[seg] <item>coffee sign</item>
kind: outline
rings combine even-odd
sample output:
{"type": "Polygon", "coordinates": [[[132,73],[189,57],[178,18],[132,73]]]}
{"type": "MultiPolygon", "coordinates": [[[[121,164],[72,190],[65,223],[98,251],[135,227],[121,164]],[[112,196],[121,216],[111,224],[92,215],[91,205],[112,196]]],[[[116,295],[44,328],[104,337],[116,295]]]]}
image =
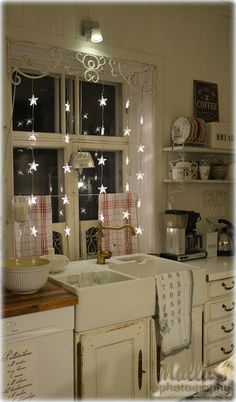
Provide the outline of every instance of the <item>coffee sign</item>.
{"type": "Polygon", "coordinates": [[[213,122],[219,121],[219,117],[218,94],[218,89],[217,84],[202,81],[194,80],[194,116],[202,119],[206,122],[213,122]]]}

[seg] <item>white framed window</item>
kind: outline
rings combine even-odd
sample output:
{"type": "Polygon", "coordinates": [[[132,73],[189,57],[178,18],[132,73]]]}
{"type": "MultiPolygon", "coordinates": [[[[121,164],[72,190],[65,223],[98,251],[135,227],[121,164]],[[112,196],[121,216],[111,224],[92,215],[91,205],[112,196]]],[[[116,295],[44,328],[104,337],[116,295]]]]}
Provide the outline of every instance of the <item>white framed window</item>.
{"type": "Polygon", "coordinates": [[[120,83],[104,84],[93,84],[83,90],[84,82],[77,77],[71,78],[63,76],[45,77],[38,80],[22,77],[22,88],[13,86],[14,105],[12,134],[13,142],[13,161],[14,183],[13,195],[51,195],[53,223],[64,223],[64,227],[69,227],[71,236],[67,237],[67,246],[69,257],[74,260],[81,257],[80,221],[85,221],[98,219],[98,202],[99,188],[102,179],[108,192],[122,192],[124,188],[124,161],[127,156],[128,142],[122,135],[121,110],[122,99],[120,83]],[[81,172],[71,169],[70,172],[63,171],[63,167],[69,164],[70,156],[79,150],[90,152],[96,166],[92,169],[85,169],[81,172]],[[106,113],[106,134],[101,137],[100,127],[96,132],[100,117],[104,119],[105,112],[100,110],[98,101],[101,97],[103,92],[104,97],[110,95],[110,109],[106,113]],[[43,106],[39,111],[36,106],[41,103],[40,96],[41,91],[46,92],[49,99],[53,97],[53,107],[48,112],[47,126],[41,124],[43,106]],[[90,123],[92,129],[88,135],[84,133],[85,129],[84,120],[89,121],[89,119],[83,119],[83,100],[88,111],[85,117],[92,116],[90,123]],[[37,164],[37,171],[29,174],[28,167],[34,159],[37,164]],[[33,95],[38,100],[33,112],[28,106],[33,95]],[[107,169],[98,165],[101,154],[108,163],[107,169]],[[65,194],[70,202],[64,206],[62,201],[65,194]],[[68,113],[63,109],[66,104],[70,105],[68,113]],[[35,133],[35,139],[30,139],[31,133],[35,133]],[[55,131],[61,127],[61,134],[55,131]],[[69,142],[64,138],[69,134],[69,142]],[[88,101],[92,94],[93,102],[88,101]],[[45,127],[54,129],[46,131],[45,127]],[[79,185],[83,180],[83,188],[79,185]],[[94,113],[97,104],[97,114],[94,113]],[[42,90],[39,83],[42,82],[42,90]]]}
{"type": "MultiPolygon", "coordinates": [[[[155,67],[151,65],[123,61],[102,56],[91,55],[62,49],[52,49],[48,47],[25,42],[17,43],[10,39],[8,43],[9,57],[8,57],[10,73],[26,71],[25,77],[30,78],[30,74],[41,74],[41,79],[47,75],[53,78],[54,85],[53,106],[53,113],[49,113],[49,108],[45,113],[50,114],[54,129],[49,129],[41,125],[35,120],[37,137],[36,142],[29,145],[36,148],[62,150],[61,163],[68,164],[73,152],[80,150],[90,151],[95,156],[96,152],[110,153],[115,162],[117,173],[115,177],[115,187],[120,191],[122,175],[122,191],[129,189],[137,194],[142,201],[139,211],[139,223],[146,234],[142,238],[140,251],[149,252],[153,250],[154,228],[154,177],[153,173],[154,145],[154,125],[153,114],[155,86],[155,67]],[[108,89],[113,93],[115,105],[113,109],[114,116],[109,120],[107,114],[98,114],[98,120],[90,121],[91,128],[87,129],[88,120],[82,118],[87,112],[83,107],[86,103],[86,99],[81,100],[86,93],[86,89],[94,83],[98,85],[93,87],[108,89]],[[66,103],[70,103],[70,113],[65,112],[66,103]],[[146,153],[138,153],[140,144],[146,153]],[[128,99],[130,104],[129,112],[126,107],[128,99]],[[145,179],[141,182],[136,179],[141,176],[145,179]],[[100,131],[104,124],[104,133],[100,131]],[[125,135],[126,128],[129,133],[125,135]]],[[[65,224],[70,227],[72,236],[67,237],[69,255],[72,260],[79,258],[79,221],[80,209],[78,185],[78,173],[72,170],[70,174],[64,173],[65,190],[70,200],[70,204],[65,206],[65,224]]],[[[30,130],[25,131],[21,126],[14,130],[9,130],[11,135],[13,147],[28,147],[30,130]]],[[[8,193],[13,195],[13,187],[8,189],[8,193]]],[[[40,82],[38,75],[34,82],[40,82]]],[[[63,167],[58,167],[61,175],[63,167]]]]}

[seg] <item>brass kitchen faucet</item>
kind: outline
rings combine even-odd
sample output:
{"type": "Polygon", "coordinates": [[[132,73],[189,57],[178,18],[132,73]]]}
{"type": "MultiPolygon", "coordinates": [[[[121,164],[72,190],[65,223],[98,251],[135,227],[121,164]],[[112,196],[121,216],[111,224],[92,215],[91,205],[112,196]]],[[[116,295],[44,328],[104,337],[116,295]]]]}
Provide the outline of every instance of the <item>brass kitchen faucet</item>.
{"type": "Polygon", "coordinates": [[[108,226],[103,226],[103,225],[102,221],[98,221],[97,232],[97,264],[105,264],[105,260],[111,258],[112,254],[111,251],[107,251],[109,250],[103,251],[102,248],[102,244],[103,230],[121,230],[125,228],[129,228],[131,231],[131,235],[133,236],[136,234],[135,231],[134,227],[130,224],[126,224],[122,226],[118,227],[108,226]]]}

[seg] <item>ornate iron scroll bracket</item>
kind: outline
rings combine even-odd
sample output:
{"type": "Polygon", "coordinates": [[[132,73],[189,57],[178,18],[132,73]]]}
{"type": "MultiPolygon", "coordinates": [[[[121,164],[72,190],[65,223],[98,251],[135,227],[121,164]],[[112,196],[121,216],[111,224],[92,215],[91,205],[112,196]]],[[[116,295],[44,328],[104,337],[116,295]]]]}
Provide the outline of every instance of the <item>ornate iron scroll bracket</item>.
{"type": "Polygon", "coordinates": [[[123,82],[137,92],[155,92],[156,84],[156,72],[155,67],[151,65],[121,60],[104,56],[100,56],[58,48],[52,48],[29,42],[21,42],[8,39],[8,60],[9,76],[13,85],[19,85],[21,80],[20,75],[33,79],[39,79],[51,74],[64,74],[72,76],[83,76],[85,80],[96,83],[100,80],[109,79],[109,77],[117,77],[119,81],[123,82]]]}

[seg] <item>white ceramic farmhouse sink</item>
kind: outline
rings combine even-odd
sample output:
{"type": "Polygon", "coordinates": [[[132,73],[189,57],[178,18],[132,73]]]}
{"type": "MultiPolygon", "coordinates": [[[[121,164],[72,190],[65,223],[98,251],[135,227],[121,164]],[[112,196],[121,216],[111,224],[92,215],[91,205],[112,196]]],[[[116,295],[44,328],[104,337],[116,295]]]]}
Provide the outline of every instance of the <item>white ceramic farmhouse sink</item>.
{"type": "Polygon", "coordinates": [[[109,266],[112,270],[139,278],[146,278],[150,277],[154,278],[156,275],[168,272],[175,272],[188,269],[192,271],[193,275],[193,305],[196,305],[204,303],[206,299],[206,280],[205,278],[206,274],[204,269],[195,266],[191,266],[191,264],[184,263],[166,259],[150,255],[142,254],[133,254],[135,255],[120,257],[114,257],[109,264],[109,266]]]}
{"type": "Polygon", "coordinates": [[[99,266],[90,261],[86,264],[85,262],[73,262],[68,264],[67,274],[50,275],[50,280],[64,287],[78,295],[78,303],[75,308],[75,327],[79,332],[103,327],[128,321],[150,316],[153,311],[153,306],[155,303],[155,285],[152,278],[137,279],[124,273],[115,272],[109,268],[107,263],[105,266],[99,266]]]}
{"type": "Polygon", "coordinates": [[[76,288],[95,286],[109,284],[117,282],[129,280],[133,280],[134,278],[129,277],[126,275],[121,274],[116,272],[110,271],[106,270],[108,271],[87,271],[89,272],[84,271],[78,274],[72,274],[65,277],[63,277],[63,281],[65,280],[68,285],[71,285],[76,288]]]}

